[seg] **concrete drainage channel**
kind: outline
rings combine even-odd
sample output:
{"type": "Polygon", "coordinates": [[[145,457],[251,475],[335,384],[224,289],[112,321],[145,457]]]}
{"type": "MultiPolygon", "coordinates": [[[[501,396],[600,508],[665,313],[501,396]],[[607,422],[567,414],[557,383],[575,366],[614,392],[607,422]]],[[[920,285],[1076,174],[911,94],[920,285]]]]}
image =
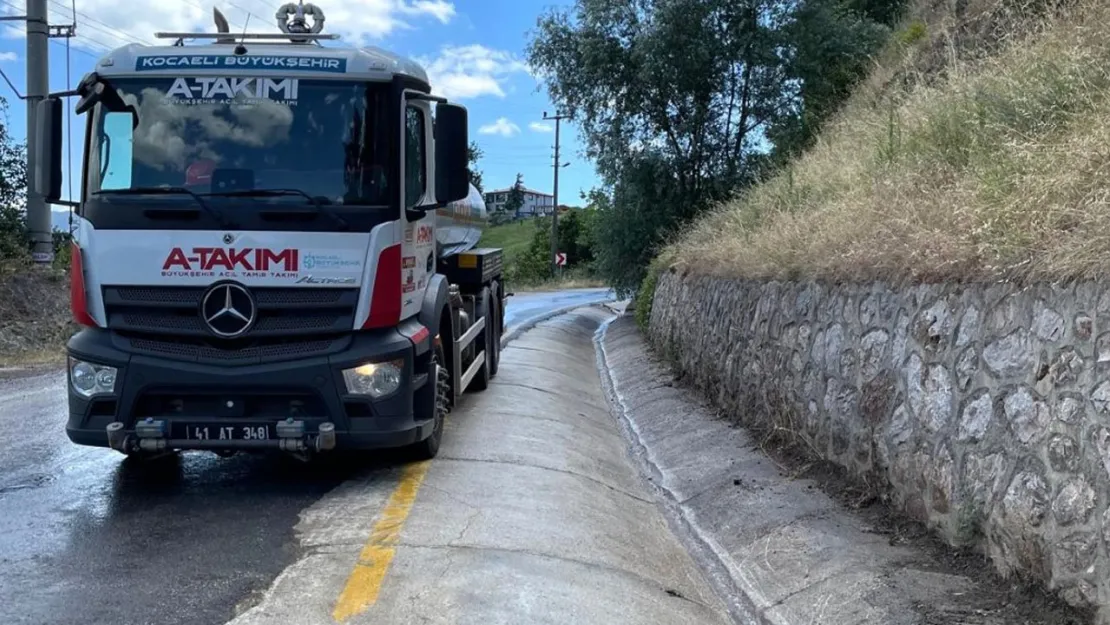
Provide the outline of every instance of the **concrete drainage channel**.
{"type": "Polygon", "coordinates": [[[700,530],[691,510],[683,505],[680,496],[665,485],[663,473],[645,444],[622,396],[618,392],[605,349],[605,335],[611,323],[623,315],[627,302],[610,302],[581,303],[554,310],[513,327],[502,337],[502,347],[541,323],[575,311],[590,308],[602,309],[613,315],[598,327],[594,339],[596,362],[602,390],[617,424],[627,443],[629,454],[649,490],[653,494],[678,540],[701,567],[713,590],[723,602],[731,620],[738,625],[789,625],[789,621],[760,615],[760,608],[767,608],[766,602],[752,598],[760,596],[751,585],[738,586],[735,580],[742,579],[742,572],[731,567],[728,555],[711,536],[700,530]]]}
{"type": "Polygon", "coordinates": [[[767,622],[757,618],[757,607],[734,580],[739,572],[730,570],[727,556],[711,537],[700,531],[688,508],[682,505],[675,492],[667,488],[663,474],[643,440],[637,426],[628,414],[628,407],[616,387],[606,350],[605,339],[610,325],[624,313],[623,307],[604,305],[616,315],[605,321],[598,329],[594,339],[598,370],[603,390],[613,414],[630,445],[630,454],[648,483],[650,489],[656,496],[677,537],[701,566],[714,590],[725,604],[731,619],[739,625],[751,625],[767,622]]]}
{"type": "Polygon", "coordinates": [[[618,392],[607,357],[604,339],[610,324],[624,314],[626,302],[610,301],[587,304],[578,304],[558,309],[514,326],[502,339],[502,348],[538,324],[575,311],[590,308],[602,309],[613,315],[598,327],[594,339],[597,368],[602,389],[612,414],[629,447],[629,454],[649,490],[655,497],[678,540],[702,568],[713,590],[725,605],[730,619],[738,625],[789,625],[785,620],[760,618],[758,606],[751,597],[758,594],[753,587],[740,588],[734,580],[743,577],[739,570],[730,569],[728,555],[710,536],[700,530],[689,508],[684,506],[676,493],[666,487],[663,474],[643,440],[634,422],[630,417],[624,399],[618,392]]]}

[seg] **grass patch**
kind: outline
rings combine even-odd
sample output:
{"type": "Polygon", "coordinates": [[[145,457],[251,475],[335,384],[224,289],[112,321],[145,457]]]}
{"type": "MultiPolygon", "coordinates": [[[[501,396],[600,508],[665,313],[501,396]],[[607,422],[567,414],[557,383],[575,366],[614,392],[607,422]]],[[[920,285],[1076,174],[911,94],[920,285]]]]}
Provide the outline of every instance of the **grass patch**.
{"type": "Polygon", "coordinates": [[[599,288],[607,286],[603,281],[593,276],[584,268],[572,268],[567,270],[559,277],[543,281],[521,282],[510,282],[509,287],[514,293],[556,291],[569,289],[590,288],[599,288]]]}
{"type": "Polygon", "coordinates": [[[535,227],[531,220],[524,220],[498,226],[490,226],[485,229],[477,247],[494,248],[500,248],[504,251],[505,261],[511,264],[527,251],[532,241],[535,231],[535,227]]]}
{"type": "Polygon", "coordinates": [[[1006,278],[1020,282],[1095,277],[1110,269],[1110,42],[1101,26],[1110,22],[1110,4],[1100,1],[978,0],[961,16],[932,8],[939,3],[924,0],[883,61],[812,150],[781,173],[697,221],[671,245],[676,265],[702,274],[762,279],[905,280],[926,281],[1006,278]],[[1021,36],[999,37],[1000,29],[1021,36]]]}
{"type": "MultiPolygon", "coordinates": [[[[581,253],[581,247],[570,244],[572,251],[568,252],[568,259],[573,264],[562,269],[561,275],[550,278],[549,229],[542,228],[550,222],[527,219],[520,221],[486,228],[479,242],[479,247],[501,248],[504,252],[505,268],[503,276],[510,291],[545,291],[606,286],[603,281],[596,278],[588,261],[576,262],[575,253],[581,253]]],[[[560,231],[564,237],[564,245],[567,241],[566,231],[568,220],[564,219],[560,223],[560,231]]]]}
{"type": "Polygon", "coordinates": [[[523,284],[518,287],[511,290],[516,293],[539,292],[559,291],[571,289],[600,288],[607,286],[604,281],[594,278],[562,278],[537,283],[523,284]]]}

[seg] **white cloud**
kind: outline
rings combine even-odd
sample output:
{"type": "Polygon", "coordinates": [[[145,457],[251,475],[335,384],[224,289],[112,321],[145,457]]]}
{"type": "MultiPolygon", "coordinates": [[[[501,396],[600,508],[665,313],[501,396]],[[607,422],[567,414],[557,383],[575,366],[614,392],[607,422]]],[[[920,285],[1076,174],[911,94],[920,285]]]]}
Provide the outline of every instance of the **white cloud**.
{"type": "Polygon", "coordinates": [[[429,15],[435,18],[443,24],[447,24],[455,14],[455,9],[453,4],[444,0],[416,0],[410,4],[401,4],[400,11],[405,14],[412,15],[429,15]]]}
{"type": "Polygon", "coordinates": [[[10,52],[0,52],[0,62],[9,62],[17,60],[19,58],[17,53],[8,51],[10,52]]]}
{"type": "Polygon", "coordinates": [[[489,135],[500,135],[506,137],[510,137],[516,134],[520,133],[520,127],[504,117],[501,117],[491,124],[486,125],[479,127],[479,133],[489,135]]]}
{"type": "Polygon", "coordinates": [[[490,49],[477,43],[465,46],[446,46],[441,49],[438,57],[432,60],[419,59],[426,69],[435,94],[455,100],[491,95],[501,98],[505,97],[504,84],[512,74],[528,71],[526,65],[508,52],[490,49]]]}
{"type": "MultiPolygon", "coordinates": [[[[211,4],[203,3],[165,2],[161,0],[137,0],[122,3],[117,0],[76,0],[77,22],[77,35],[73,41],[74,45],[96,53],[134,42],[155,44],[154,33],[160,31],[168,32],[215,31],[211,4]]],[[[454,3],[448,0],[347,0],[343,2],[320,0],[318,5],[326,15],[324,32],[343,35],[341,41],[351,45],[363,45],[373,40],[379,40],[397,31],[415,28],[416,22],[432,20],[444,24],[449,23],[456,13],[454,3]]],[[[225,0],[214,3],[230,22],[232,32],[242,32],[245,25],[250,32],[279,32],[274,15],[281,1],[257,0],[225,0]]],[[[49,18],[53,24],[68,24],[74,19],[67,3],[50,3],[49,18]]],[[[3,28],[6,37],[24,38],[24,28],[3,28]]],[[[13,5],[0,5],[0,13],[7,14],[17,13],[13,5]]]]}
{"type": "Polygon", "coordinates": [[[535,132],[544,133],[552,132],[554,127],[549,124],[541,122],[533,122],[529,124],[530,129],[535,132]]]}

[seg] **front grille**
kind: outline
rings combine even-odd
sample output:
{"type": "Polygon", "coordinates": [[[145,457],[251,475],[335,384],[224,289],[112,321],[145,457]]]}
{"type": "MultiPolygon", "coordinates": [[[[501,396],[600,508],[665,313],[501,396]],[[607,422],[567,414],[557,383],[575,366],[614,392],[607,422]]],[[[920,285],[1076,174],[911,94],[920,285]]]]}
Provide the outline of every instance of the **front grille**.
{"type": "Polygon", "coordinates": [[[271,389],[238,388],[225,390],[208,389],[183,391],[176,389],[150,388],[139,394],[133,407],[133,416],[142,418],[147,416],[181,418],[195,417],[248,419],[261,418],[272,419],[276,418],[322,416],[328,413],[327,407],[319,393],[312,390],[291,388],[276,392],[271,389]],[[229,409],[226,404],[229,400],[233,402],[233,408],[229,409]]]}
{"type": "Polygon", "coordinates": [[[358,289],[282,288],[262,288],[250,289],[258,307],[256,323],[247,334],[234,340],[221,339],[210,333],[201,317],[200,306],[207,287],[108,287],[103,290],[108,327],[129,344],[132,350],[185,360],[252,361],[297,358],[326,353],[338,349],[352,329],[358,298],[358,289]]]}
{"type": "Polygon", "coordinates": [[[254,342],[250,345],[241,347],[230,343],[220,346],[194,341],[164,341],[129,337],[128,341],[132,350],[185,360],[198,361],[261,361],[300,358],[330,353],[342,349],[347,343],[346,337],[328,340],[288,341],[273,343],[254,342]]]}

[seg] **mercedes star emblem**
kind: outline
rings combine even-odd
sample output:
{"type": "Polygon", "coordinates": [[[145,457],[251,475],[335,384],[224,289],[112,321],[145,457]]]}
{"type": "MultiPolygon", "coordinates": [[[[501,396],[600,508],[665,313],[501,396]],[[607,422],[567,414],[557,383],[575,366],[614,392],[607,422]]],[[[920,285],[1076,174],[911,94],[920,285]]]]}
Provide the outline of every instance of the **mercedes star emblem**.
{"type": "Polygon", "coordinates": [[[231,245],[234,241],[234,235],[230,233],[223,234],[222,240],[225,245],[231,245]]]}
{"type": "Polygon", "coordinates": [[[221,283],[211,287],[201,302],[201,314],[205,323],[213,334],[223,338],[234,338],[244,335],[252,326],[256,317],[256,305],[254,299],[248,290],[239,284],[231,283],[221,283]]]}

